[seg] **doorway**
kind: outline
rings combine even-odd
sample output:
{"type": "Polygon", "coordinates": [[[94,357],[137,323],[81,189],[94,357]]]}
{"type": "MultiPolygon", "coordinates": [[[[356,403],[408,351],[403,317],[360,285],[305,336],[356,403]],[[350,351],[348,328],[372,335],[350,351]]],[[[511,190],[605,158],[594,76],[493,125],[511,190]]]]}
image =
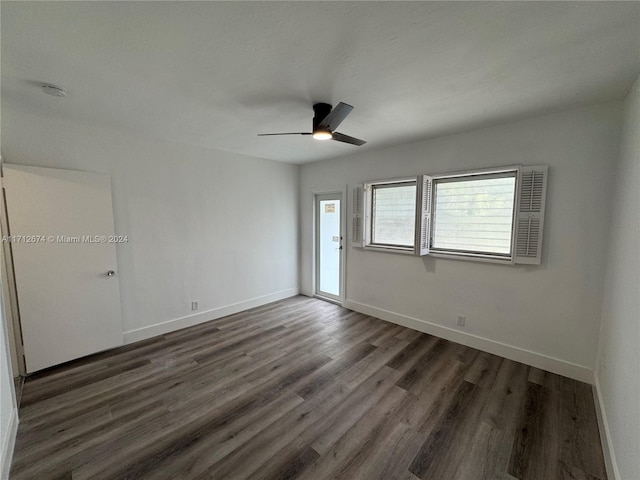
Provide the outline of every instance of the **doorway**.
{"type": "Polygon", "coordinates": [[[27,374],[123,344],[119,283],[117,273],[116,244],[128,241],[128,237],[115,235],[110,176],[98,173],[5,164],[3,168],[7,212],[12,242],[11,249],[27,374]]]}
{"type": "Polygon", "coordinates": [[[342,192],[324,194],[317,194],[315,204],[316,232],[315,241],[316,263],[315,294],[319,297],[341,303],[343,296],[342,280],[343,260],[343,211],[342,192]]]}

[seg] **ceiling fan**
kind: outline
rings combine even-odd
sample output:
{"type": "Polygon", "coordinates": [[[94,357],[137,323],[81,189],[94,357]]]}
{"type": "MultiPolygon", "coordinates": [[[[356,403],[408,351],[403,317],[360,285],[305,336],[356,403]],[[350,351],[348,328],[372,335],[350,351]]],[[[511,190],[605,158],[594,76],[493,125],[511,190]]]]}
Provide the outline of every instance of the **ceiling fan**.
{"type": "Polygon", "coordinates": [[[299,135],[311,135],[314,139],[321,140],[333,140],[358,146],[364,145],[366,141],[349,136],[335,131],[339,124],[347,117],[354,107],[350,105],[340,102],[333,110],[331,105],[324,103],[318,103],[313,105],[314,115],[312,132],[266,133],[268,134],[258,134],[258,136],[299,135]]]}

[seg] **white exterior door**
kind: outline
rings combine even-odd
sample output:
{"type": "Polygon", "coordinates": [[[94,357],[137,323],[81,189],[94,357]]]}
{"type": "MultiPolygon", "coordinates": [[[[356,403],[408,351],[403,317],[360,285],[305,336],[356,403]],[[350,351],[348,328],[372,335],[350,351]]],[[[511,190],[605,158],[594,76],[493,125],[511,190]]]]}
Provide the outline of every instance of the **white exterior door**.
{"type": "Polygon", "coordinates": [[[316,281],[316,295],[322,297],[342,302],[342,248],[343,243],[342,224],[342,196],[339,192],[334,194],[320,194],[316,195],[316,281]]]}
{"type": "Polygon", "coordinates": [[[115,244],[123,239],[114,238],[114,228],[110,177],[105,174],[4,164],[3,168],[10,236],[7,240],[11,241],[27,374],[38,370],[123,344],[122,324],[115,244]]]}

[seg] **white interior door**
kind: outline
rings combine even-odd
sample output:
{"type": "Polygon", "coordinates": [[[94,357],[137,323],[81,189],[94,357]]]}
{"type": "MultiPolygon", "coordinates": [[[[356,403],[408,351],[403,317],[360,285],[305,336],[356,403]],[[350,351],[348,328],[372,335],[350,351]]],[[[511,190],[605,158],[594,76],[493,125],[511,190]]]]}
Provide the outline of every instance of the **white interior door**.
{"type": "Polygon", "coordinates": [[[316,295],[338,301],[342,301],[342,246],[343,242],[342,227],[342,196],[339,192],[335,194],[328,194],[316,195],[316,295]]]}
{"type": "Polygon", "coordinates": [[[105,174],[4,164],[3,168],[9,227],[27,372],[29,373],[119,345],[123,342],[119,287],[117,272],[110,177],[105,174]]]}

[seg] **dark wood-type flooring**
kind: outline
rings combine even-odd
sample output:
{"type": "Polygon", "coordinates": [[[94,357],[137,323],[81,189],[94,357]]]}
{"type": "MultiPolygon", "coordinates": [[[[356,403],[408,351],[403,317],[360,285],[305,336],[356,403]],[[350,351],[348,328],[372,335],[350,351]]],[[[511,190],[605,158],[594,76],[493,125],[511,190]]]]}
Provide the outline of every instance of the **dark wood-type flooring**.
{"type": "Polygon", "coordinates": [[[606,479],[591,386],[363,315],[320,300],[295,297],[82,359],[27,378],[22,395],[19,430],[10,479],[76,479],[324,479],[445,480],[450,479],[587,480],[606,479]]]}

